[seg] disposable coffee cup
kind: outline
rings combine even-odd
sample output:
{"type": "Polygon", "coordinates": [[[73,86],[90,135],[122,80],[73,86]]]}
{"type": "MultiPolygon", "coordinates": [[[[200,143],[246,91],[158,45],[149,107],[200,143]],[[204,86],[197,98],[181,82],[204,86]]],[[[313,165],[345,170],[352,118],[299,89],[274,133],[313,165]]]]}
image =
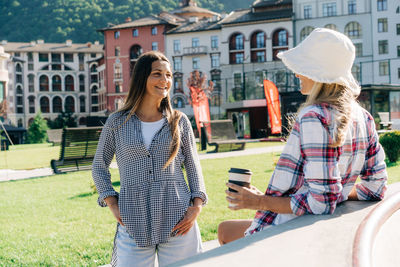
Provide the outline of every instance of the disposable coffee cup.
{"type": "MultiPolygon", "coordinates": [[[[229,183],[231,183],[244,187],[250,188],[251,178],[252,173],[250,170],[246,169],[235,168],[231,168],[228,173],[229,177],[229,183]]],[[[229,188],[229,191],[233,192],[237,192],[236,190],[229,188]]],[[[229,204],[230,207],[235,206],[235,204],[229,204]]]]}

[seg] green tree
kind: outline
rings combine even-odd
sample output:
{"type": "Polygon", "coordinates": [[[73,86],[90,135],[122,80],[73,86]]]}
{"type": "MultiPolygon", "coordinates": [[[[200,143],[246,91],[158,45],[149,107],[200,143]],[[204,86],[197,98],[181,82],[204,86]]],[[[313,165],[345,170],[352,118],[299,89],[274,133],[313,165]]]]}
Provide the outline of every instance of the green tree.
{"type": "Polygon", "coordinates": [[[41,112],[40,112],[36,114],[32,123],[29,127],[27,134],[27,139],[28,143],[42,143],[46,142],[47,138],[47,134],[46,130],[48,129],[46,120],[43,119],[41,112]]]}
{"type": "Polygon", "coordinates": [[[49,120],[47,123],[48,127],[52,129],[62,129],[68,127],[77,127],[77,117],[72,114],[74,113],[70,112],[62,112],[53,120],[49,120]]]}

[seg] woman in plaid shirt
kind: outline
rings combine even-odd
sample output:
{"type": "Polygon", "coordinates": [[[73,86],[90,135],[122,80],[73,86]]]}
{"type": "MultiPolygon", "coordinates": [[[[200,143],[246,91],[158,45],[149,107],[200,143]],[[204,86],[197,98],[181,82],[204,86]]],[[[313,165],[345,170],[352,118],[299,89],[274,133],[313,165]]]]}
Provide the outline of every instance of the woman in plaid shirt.
{"type": "Polygon", "coordinates": [[[120,110],[110,115],[103,129],[93,163],[92,174],[99,195],[98,202],[100,206],[108,206],[118,223],[112,259],[112,266],[154,266],[156,254],[160,267],[199,253],[202,249],[201,237],[196,220],[207,200],[204,183],[191,124],[186,115],[172,109],[169,96],[172,80],[172,74],[169,61],[162,53],[153,51],[141,55],[135,65],[132,76],[130,89],[124,105],[120,110]],[[121,188],[118,194],[112,186],[109,166],[115,154],[119,170],[121,188]],[[187,176],[188,185],[182,171],[184,165],[187,176]]]}
{"type": "Polygon", "coordinates": [[[231,210],[248,209],[257,210],[254,220],[237,220],[225,221],[219,225],[218,233],[219,243],[224,244],[265,229],[270,226],[280,224],[304,214],[333,214],[338,203],[348,200],[379,200],[383,198],[386,187],[387,176],[383,149],[379,143],[373,117],[359,105],[356,99],[360,92],[360,87],[352,76],[351,69],[355,56],[355,49],[350,39],[337,31],[317,28],[302,42],[297,47],[278,54],[284,64],[295,73],[301,83],[301,93],[308,96],[306,102],[299,111],[286,145],[280,157],[265,194],[254,187],[247,189],[228,182],[227,186],[238,191],[238,193],[226,191],[228,202],[235,205],[231,210]],[[354,184],[359,176],[360,183],[354,184]]]}

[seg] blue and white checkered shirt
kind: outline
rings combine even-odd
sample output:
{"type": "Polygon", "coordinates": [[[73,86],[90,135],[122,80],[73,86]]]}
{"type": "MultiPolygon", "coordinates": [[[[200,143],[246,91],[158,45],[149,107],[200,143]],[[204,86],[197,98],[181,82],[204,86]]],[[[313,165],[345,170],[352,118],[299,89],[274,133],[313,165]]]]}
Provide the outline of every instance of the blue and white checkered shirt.
{"type": "Polygon", "coordinates": [[[160,130],[155,135],[148,150],[143,140],[140,120],[135,114],[126,122],[127,113],[118,112],[110,115],[101,134],[96,154],[92,166],[92,175],[99,195],[98,202],[100,206],[106,206],[104,199],[109,196],[117,196],[121,217],[130,235],[140,248],[167,242],[169,237],[175,235],[170,231],[183,217],[192,199],[199,196],[205,204],[207,199],[201,167],[197,153],[195,140],[191,126],[187,117],[184,113],[179,123],[181,140],[179,152],[171,164],[166,169],[162,169],[170,155],[171,131],[166,119],[160,130]],[[120,175],[120,190],[119,195],[114,189],[111,182],[109,167],[115,153],[120,175]],[[182,169],[183,165],[187,175],[188,184],[187,185],[182,169]]]}

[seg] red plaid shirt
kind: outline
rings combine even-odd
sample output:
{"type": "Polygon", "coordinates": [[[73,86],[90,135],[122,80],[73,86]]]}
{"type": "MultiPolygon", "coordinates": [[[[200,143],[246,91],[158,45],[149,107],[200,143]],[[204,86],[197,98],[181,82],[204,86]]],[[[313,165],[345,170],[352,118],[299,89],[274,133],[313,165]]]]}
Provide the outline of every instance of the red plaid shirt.
{"type": "Polygon", "coordinates": [[[286,145],[280,157],[265,194],[275,196],[290,197],[293,214],[279,214],[268,211],[258,211],[251,226],[247,229],[246,234],[250,234],[262,230],[268,226],[282,223],[304,214],[332,214],[338,203],[347,200],[348,196],[358,177],[362,178],[360,183],[356,185],[358,199],[363,200],[379,200],[383,198],[386,187],[387,177],[384,152],[379,142],[373,118],[369,113],[354,102],[352,113],[352,122],[349,126],[344,145],[335,148],[329,147],[335,132],[335,123],[334,118],[336,111],[333,106],[326,104],[314,105],[304,108],[300,113],[295,123],[286,145]]]}

